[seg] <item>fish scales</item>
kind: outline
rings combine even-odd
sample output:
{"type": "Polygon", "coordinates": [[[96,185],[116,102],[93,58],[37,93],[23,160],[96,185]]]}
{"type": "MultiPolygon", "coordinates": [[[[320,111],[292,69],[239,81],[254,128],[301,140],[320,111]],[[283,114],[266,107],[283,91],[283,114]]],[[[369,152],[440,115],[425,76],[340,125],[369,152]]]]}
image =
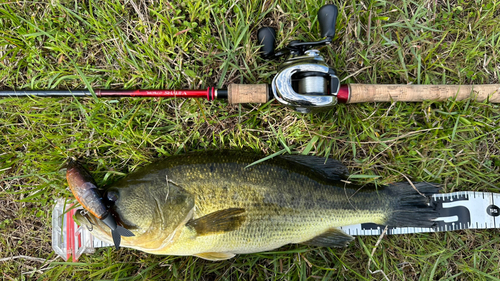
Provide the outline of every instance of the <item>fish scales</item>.
{"type": "MultiPolygon", "coordinates": [[[[246,209],[247,220],[239,229],[219,235],[196,238],[205,241],[199,245],[212,244],[210,251],[222,251],[229,246],[234,249],[246,244],[246,248],[235,250],[239,254],[257,248],[261,251],[272,249],[285,244],[304,242],[332,227],[360,223],[368,215],[379,224],[383,219],[390,200],[374,202],[372,194],[359,193],[355,196],[351,196],[356,190],[348,187],[344,188],[344,183],[340,182],[328,185],[319,183],[304,175],[292,172],[281,167],[265,164],[244,169],[253,159],[239,163],[211,163],[176,167],[168,169],[168,177],[181,186],[188,192],[194,195],[197,208],[194,218],[199,218],[218,210],[233,207],[246,209]]],[[[197,245],[193,248],[194,252],[203,250],[197,245]]],[[[186,251],[185,246],[181,246],[178,251],[186,251]]]]}
{"type": "MultiPolygon", "coordinates": [[[[116,183],[110,190],[120,194],[113,211],[136,236],[123,238],[122,245],[152,253],[176,255],[194,255],[214,260],[232,257],[236,254],[258,252],[274,249],[286,244],[307,242],[324,235],[324,239],[311,243],[317,245],[327,244],[333,246],[341,246],[353,238],[331,229],[336,227],[367,222],[382,224],[391,220],[395,213],[405,214],[406,210],[397,210],[401,195],[398,190],[389,188],[374,189],[351,185],[341,181],[325,179],[318,167],[310,168],[300,161],[322,159],[318,157],[301,157],[299,162],[280,158],[247,167],[251,163],[259,159],[259,155],[237,153],[224,151],[173,157],[165,161],[154,163],[116,183]]],[[[104,231],[96,236],[109,239],[104,231]]],[[[332,168],[340,163],[335,162],[324,166],[332,168]]],[[[417,193],[406,186],[405,192],[417,193]]]]}

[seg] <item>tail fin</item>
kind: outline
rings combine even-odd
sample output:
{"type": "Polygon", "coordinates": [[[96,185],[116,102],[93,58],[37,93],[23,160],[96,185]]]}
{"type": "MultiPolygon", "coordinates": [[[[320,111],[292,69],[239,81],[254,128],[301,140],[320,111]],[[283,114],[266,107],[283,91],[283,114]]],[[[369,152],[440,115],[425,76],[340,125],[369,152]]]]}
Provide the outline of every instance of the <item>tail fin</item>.
{"type": "Polygon", "coordinates": [[[121,242],[121,236],[129,237],[134,236],[135,236],[131,231],[118,225],[117,226],[114,230],[111,230],[113,241],[114,241],[115,249],[118,250],[121,242]]]}
{"type": "Polygon", "coordinates": [[[128,237],[135,236],[131,231],[125,228],[118,225],[116,230],[117,230],[118,233],[122,236],[128,237]]]}
{"type": "Polygon", "coordinates": [[[439,191],[439,187],[435,184],[423,182],[413,183],[413,187],[409,182],[401,182],[387,186],[388,194],[392,197],[391,204],[393,208],[392,213],[384,224],[389,226],[398,227],[419,227],[432,228],[437,224],[432,220],[438,218],[438,212],[428,204],[431,196],[439,191]]]}

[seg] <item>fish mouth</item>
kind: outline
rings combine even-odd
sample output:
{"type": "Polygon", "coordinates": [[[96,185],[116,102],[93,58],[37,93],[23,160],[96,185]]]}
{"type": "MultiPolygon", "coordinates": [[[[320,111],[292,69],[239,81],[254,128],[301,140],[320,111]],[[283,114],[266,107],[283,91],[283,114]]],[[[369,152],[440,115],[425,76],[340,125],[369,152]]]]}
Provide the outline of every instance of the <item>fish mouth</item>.
{"type": "Polygon", "coordinates": [[[113,245],[113,241],[109,227],[105,225],[102,221],[97,218],[84,209],[78,209],[75,214],[74,219],[76,223],[87,228],[91,234],[100,240],[113,245]]]}

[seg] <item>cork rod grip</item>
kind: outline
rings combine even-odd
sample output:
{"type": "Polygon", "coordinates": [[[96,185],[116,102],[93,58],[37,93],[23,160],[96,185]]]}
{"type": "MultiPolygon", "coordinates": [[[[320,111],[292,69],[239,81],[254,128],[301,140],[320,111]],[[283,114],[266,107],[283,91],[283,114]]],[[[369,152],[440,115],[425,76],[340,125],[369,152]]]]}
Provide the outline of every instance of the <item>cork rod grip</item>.
{"type": "Polygon", "coordinates": [[[500,103],[500,84],[468,85],[392,85],[350,84],[350,93],[348,103],[375,102],[388,102],[392,101],[415,102],[421,102],[427,100],[442,101],[452,97],[458,100],[472,99],[478,101],[483,101],[487,100],[493,103],[500,103]]]}
{"type": "Polygon", "coordinates": [[[269,88],[267,84],[230,84],[228,87],[228,100],[230,104],[247,103],[266,103],[269,99],[269,88]]]}

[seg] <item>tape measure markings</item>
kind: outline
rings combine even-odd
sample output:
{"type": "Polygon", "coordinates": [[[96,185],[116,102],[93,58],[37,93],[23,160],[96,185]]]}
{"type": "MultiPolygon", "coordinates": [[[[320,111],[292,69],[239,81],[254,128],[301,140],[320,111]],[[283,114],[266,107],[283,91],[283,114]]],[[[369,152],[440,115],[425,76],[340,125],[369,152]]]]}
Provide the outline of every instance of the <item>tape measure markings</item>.
{"type": "MultiPolygon", "coordinates": [[[[436,194],[432,196],[429,204],[435,208],[439,213],[439,217],[435,220],[437,224],[436,228],[404,227],[388,227],[387,235],[450,231],[466,229],[483,229],[500,228],[500,222],[497,224],[496,217],[500,215],[500,209],[495,203],[500,194],[484,192],[461,191],[457,192],[444,194],[436,194]]],[[[359,236],[372,235],[380,235],[386,226],[370,223],[353,225],[339,228],[351,235],[359,236]]]]}

